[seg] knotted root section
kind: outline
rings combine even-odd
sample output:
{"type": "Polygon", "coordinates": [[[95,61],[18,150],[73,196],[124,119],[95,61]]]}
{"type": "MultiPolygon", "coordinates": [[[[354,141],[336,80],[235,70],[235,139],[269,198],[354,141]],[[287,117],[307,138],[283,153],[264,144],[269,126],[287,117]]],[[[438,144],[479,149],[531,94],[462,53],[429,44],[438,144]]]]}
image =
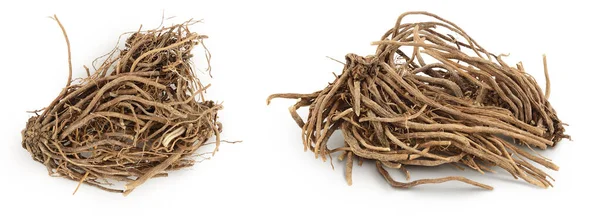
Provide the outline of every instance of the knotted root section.
{"type": "MultiPolygon", "coordinates": [[[[30,118],[22,134],[23,138],[22,145],[32,156],[34,160],[44,164],[51,176],[60,176],[109,191],[127,194],[150,178],[166,176],[166,171],[192,166],[195,160],[195,150],[206,144],[206,140],[216,135],[218,144],[221,125],[217,120],[217,112],[222,106],[212,101],[205,101],[202,95],[206,88],[199,81],[190,62],[192,49],[197,45],[202,43],[206,36],[191,32],[187,27],[195,22],[191,21],[182,24],[146,31],[138,31],[128,36],[124,50],[115,49],[101,66],[93,73],[75,83],[71,85],[71,72],[66,86],[54,101],[40,114],[30,118]],[[125,190],[114,188],[112,181],[125,181],[126,186],[125,190]],[[197,101],[196,96],[201,96],[202,101],[197,101]]],[[[69,47],[69,42],[63,27],[55,17],[62,29],[69,47]]]]}
{"type": "Polygon", "coordinates": [[[493,172],[491,166],[498,166],[512,175],[516,179],[520,178],[534,185],[545,188],[552,185],[550,176],[532,164],[534,162],[553,170],[559,170],[557,165],[523,147],[533,146],[542,149],[555,145],[565,137],[563,125],[548,101],[549,85],[544,93],[531,75],[527,74],[520,63],[513,67],[504,62],[501,55],[495,55],[487,51],[458,26],[436,15],[425,12],[407,12],[399,17],[395,26],[385,33],[381,40],[373,43],[378,46],[375,55],[364,57],[348,53],[343,72],[323,90],[308,94],[294,94],[288,93],[271,95],[267,102],[274,98],[300,99],[290,110],[292,117],[302,129],[305,150],[309,149],[324,160],[333,152],[341,152],[340,159],[347,159],[346,176],[348,184],[352,183],[351,175],[354,158],[375,161],[377,169],[392,186],[406,188],[429,183],[439,183],[455,180],[488,189],[492,187],[458,176],[433,179],[424,179],[406,183],[396,181],[388,174],[388,169],[399,169],[409,177],[408,166],[435,166],[450,164],[459,167],[466,166],[480,172],[493,172]],[[327,142],[336,130],[341,130],[345,143],[342,147],[328,147],[327,142]],[[405,18],[418,15],[424,16],[433,21],[411,23],[404,22],[405,18]],[[308,121],[304,121],[296,111],[308,105],[309,109],[308,121]]]}

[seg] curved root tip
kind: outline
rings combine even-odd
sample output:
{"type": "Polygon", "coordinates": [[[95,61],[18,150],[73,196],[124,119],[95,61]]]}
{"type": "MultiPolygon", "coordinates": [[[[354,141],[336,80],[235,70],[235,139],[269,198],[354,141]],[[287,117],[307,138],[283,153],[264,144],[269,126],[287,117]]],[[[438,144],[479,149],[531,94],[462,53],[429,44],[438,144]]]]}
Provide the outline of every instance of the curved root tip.
{"type": "Polygon", "coordinates": [[[266,101],[267,105],[270,105],[271,100],[275,98],[277,96],[275,94],[268,96],[268,97],[266,101]]]}

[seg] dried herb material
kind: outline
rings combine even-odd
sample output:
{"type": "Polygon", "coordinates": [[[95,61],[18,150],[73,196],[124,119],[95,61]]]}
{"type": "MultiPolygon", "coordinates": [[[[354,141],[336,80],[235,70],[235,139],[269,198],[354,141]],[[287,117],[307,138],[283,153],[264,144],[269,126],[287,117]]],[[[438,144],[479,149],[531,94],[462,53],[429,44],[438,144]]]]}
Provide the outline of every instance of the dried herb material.
{"type": "MultiPolygon", "coordinates": [[[[563,124],[548,101],[549,87],[543,93],[533,77],[526,73],[520,63],[513,67],[504,62],[501,55],[495,55],[487,51],[458,26],[436,15],[425,12],[406,12],[399,17],[395,26],[385,33],[381,39],[372,44],[378,45],[375,55],[364,57],[348,53],[343,73],[323,90],[308,94],[275,94],[270,96],[267,102],[274,98],[290,98],[300,100],[289,109],[293,118],[302,129],[305,150],[309,149],[324,160],[333,152],[342,152],[340,159],[347,159],[346,176],[349,185],[352,181],[351,176],[354,157],[375,161],[378,171],[394,187],[406,188],[428,183],[439,183],[454,180],[487,189],[492,187],[458,176],[433,179],[424,179],[406,183],[396,181],[390,177],[387,169],[399,169],[409,177],[408,168],[412,166],[435,166],[450,164],[458,167],[465,166],[480,172],[493,172],[491,166],[498,166],[515,177],[544,188],[552,186],[549,175],[530,163],[534,162],[556,171],[559,167],[547,159],[532,153],[522,146],[532,146],[542,149],[556,145],[562,138],[569,138],[564,132],[563,124]],[[340,147],[331,147],[326,144],[335,130],[342,130],[345,144],[340,147]],[[427,16],[431,21],[412,23],[404,22],[405,18],[415,15],[427,16]],[[308,105],[309,109],[308,121],[303,121],[296,111],[308,105]],[[511,144],[508,139],[512,139],[517,145],[511,144]]],[[[548,74],[544,57],[547,78],[548,74]]]]}
{"type": "MultiPolygon", "coordinates": [[[[196,77],[190,61],[192,48],[202,43],[206,36],[191,32],[187,27],[195,21],[189,21],[182,24],[146,31],[138,31],[128,36],[124,50],[116,49],[109,54],[105,62],[92,74],[88,73],[88,77],[80,79],[78,83],[71,84],[71,56],[69,47],[69,79],[66,86],[54,101],[38,115],[31,117],[22,133],[23,139],[22,146],[32,155],[33,159],[45,165],[50,175],[63,177],[100,188],[109,191],[127,194],[150,178],[167,175],[165,171],[183,168],[194,165],[194,152],[216,134],[218,149],[219,135],[222,126],[217,120],[217,112],[222,106],[211,101],[204,101],[203,93],[208,86],[203,86],[196,77]],[[125,190],[111,187],[113,180],[126,182],[125,190]],[[197,95],[201,96],[201,103],[196,100],[197,95]]],[[[64,28],[55,16],[64,34],[68,47],[69,42],[64,28]]]]}

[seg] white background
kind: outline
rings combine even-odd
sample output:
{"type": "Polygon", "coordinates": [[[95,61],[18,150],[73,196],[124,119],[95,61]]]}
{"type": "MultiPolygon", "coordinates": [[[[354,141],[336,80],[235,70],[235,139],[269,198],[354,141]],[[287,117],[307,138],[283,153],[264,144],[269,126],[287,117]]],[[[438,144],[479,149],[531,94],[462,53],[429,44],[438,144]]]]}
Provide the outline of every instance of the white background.
{"type": "MultiPolygon", "coordinates": [[[[383,1],[368,0],[358,1],[145,1],[137,3],[104,0],[84,2],[55,2],[3,1],[0,6],[2,30],[0,34],[0,140],[0,201],[0,218],[13,218],[6,216],[65,218],[238,218],[242,217],[263,218],[371,218],[384,217],[393,218],[534,217],[596,215],[598,191],[598,112],[597,103],[599,50],[597,29],[598,7],[587,1],[557,1],[553,2],[503,1],[480,2],[403,0],[383,1]],[[287,109],[295,100],[276,100],[268,107],[264,101],[269,94],[280,92],[311,92],[324,88],[333,78],[331,72],[340,72],[343,66],[325,57],[329,56],[342,60],[347,53],[372,54],[376,47],[369,45],[391,27],[399,14],[410,10],[427,10],[457,23],[488,50],[497,53],[510,53],[509,64],[523,61],[525,68],[543,85],[542,53],[547,53],[552,85],[551,102],[562,120],[570,125],[567,130],[574,140],[561,142],[557,148],[542,152],[562,168],[557,172],[549,171],[556,180],[554,188],[540,189],[514,179],[504,172],[482,175],[470,170],[460,171],[453,168],[418,168],[411,171],[413,179],[460,175],[494,186],[494,191],[484,191],[459,183],[423,186],[408,190],[392,189],[377,172],[372,162],[354,169],[354,186],[347,186],[343,174],[343,164],[334,160],[335,170],[302,149],[299,129],[290,117],[287,109]],[[219,114],[224,127],[222,136],[228,140],[244,140],[239,144],[223,144],[216,156],[189,169],[171,173],[169,177],[150,180],[127,197],[102,191],[88,186],[82,186],[76,195],[70,195],[78,183],[64,179],[49,177],[43,165],[33,161],[27,151],[21,148],[21,132],[29,115],[25,111],[43,108],[58,94],[65,83],[68,71],[66,47],[60,29],[48,16],[57,14],[66,28],[71,41],[75,76],[84,76],[82,65],[90,66],[93,59],[112,49],[120,33],[137,29],[141,23],[146,29],[158,26],[164,9],[165,17],[178,16],[165,24],[193,18],[205,21],[192,29],[210,37],[206,42],[213,55],[213,78],[204,82],[212,84],[208,96],[224,103],[225,109],[219,114]]],[[[196,63],[202,63],[201,50],[197,50],[196,63]]],[[[332,140],[332,144],[343,142],[338,138],[332,140]]]]}

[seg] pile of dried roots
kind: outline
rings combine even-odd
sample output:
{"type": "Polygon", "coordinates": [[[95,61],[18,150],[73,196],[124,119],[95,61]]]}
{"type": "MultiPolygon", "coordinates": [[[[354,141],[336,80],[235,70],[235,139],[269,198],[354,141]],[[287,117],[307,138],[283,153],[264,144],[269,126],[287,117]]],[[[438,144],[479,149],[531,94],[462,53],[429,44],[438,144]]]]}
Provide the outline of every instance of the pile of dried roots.
{"type": "MultiPolygon", "coordinates": [[[[101,66],[91,75],[88,69],[88,77],[80,79],[78,83],[71,84],[71,56],[69,47],[69,79],[66,86],[54,101],[39,114],[29,119],[22,133],[23,138],[22,146],[32,155],[33,159],[44,164],[51,176],[60,176],[109,191],[127,194],[150,178],[167,175],[165,171],[178,169],[194,165],[194,152],[213,136],[217,135],[217,147],[221,125],[217,120],[217,112],[222,106],[211,101],[205,101],[202,95],[206,88],[199,81],[190,62],[192,49],[203,41],[206,36],[191,32],[187,27],[194,21],[189,21],[182,24],[146,31],[138,31],[129,35],[124,49],[115,49],[101,66]],[[112,180],[126,182],[125,190],[112,188],[112,180]],[[201,103],[196,100],[197,95],[201,96],[201,103]]],[[[69,43],[65,30],[55,16],[64,34],[68,47],[69,43]]]]}
{"type": "Polygon", "coordinates": [[[304,147],[325,160],[331,153],[341,152],[340,159],[347,159],[346,178],[350,185],[354,157],[375,161],[377,169],[392,186],[406,188],[422,184],[457,180],[487,189],[492,187],[458,176],[433,179],[422,179],[406,183],[395,181],[384,167],[401,170],[409,178],[407,167],[414,166],[437,166],[449,163],[460,168],[464,165],[480,172],[493,171],[490,167],[499,166],[517,179],[521,178],[534,185],[545,188],[552,185],[549,180],[550,176],[533,165],[531,161],[556,171],[559,167],[543,157],[530,153],[524,146],[545,149],[568,137],[564,132],[563,125],[548,101],[549,85],[545,59],[544,64],[547,82],[544,94],[533,77],[526,73],[521,63],[512,68],[502,60],[502,55],[495,55],[487,51],[458,26],[436,15],[425,12],[409,12],[401,15],[394,27],[385,33],[381,40],[373,43],[378,46],[375,55],[364,57],[348,53],[343,73],[323,90],[308,94],[275,94],[269,97],[268,102],[274,98],[292,98],[300,100],[289,109],[293,118],[302,129],[304,147]],[[345,143],[340,147],[332,148],[327,145],[328,140],[337,129],[342,131],[345,143]],[[426,16],[433,21],[411,23],[404,22],[405,18],[414,15],[426,16]],[[309,105],[308,121],[303,121],[296,110],[309,105]]]}

